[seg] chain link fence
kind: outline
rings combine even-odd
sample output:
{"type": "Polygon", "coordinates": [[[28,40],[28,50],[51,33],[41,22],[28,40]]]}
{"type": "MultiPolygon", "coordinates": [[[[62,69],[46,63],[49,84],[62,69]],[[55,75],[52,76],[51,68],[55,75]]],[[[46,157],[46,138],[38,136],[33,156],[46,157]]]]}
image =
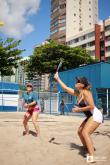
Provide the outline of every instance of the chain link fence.
{"type": "MultiPolygon", "coordinates": [[[[38,105],[40,106],[42,114],[43,113],[57,114],[61,113],[61,103],[63,99],[64,105],[63,109],[65,114],[66,112],[67,114],[72,112],[72,109],[76,102],[76,97],[74,97],[64,92],[60,93],[48,92],[37,92],[38,98],[38,105]]],[[[8,90],[4,89],[6,90],[0,90],[0,111],[17,111],[21,112],[24,111],[22,101],[22,95],[23,91],[12,90],[8,90]]],[[[97,107],[102,111],[103,111],[104,116],[110,116],[110,89],[97,89],[97,93],[96,94],[97,98],[96,103],[97,101],[97,107]]]]}
{"type": "MultiPolygon", "coordinates": [[[[59,93],[47,92],[39,92],[38,94],[37,92],[38,100],[38,105],[40,106],[41,110],[42,114],[43,113],[58,114],[59,110],[59,93]]],[[[18,111],[24,111],[23,104],[22,95],[23,91],[20,91],[18,105],[18,111]]]]}

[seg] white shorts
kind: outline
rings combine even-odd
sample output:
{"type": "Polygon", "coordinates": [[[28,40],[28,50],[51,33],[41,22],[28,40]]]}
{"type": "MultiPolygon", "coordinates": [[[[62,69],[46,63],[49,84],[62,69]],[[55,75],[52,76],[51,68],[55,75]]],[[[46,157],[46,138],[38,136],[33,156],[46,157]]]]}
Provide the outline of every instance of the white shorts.
{"type": "Polygon", "coordinates": [[[95,121],[99,123],[102,123],[103,121],[103,116],[100,110],[95,107],[94,110],[91,111],[93,115],[93,121],[95,121]]]}

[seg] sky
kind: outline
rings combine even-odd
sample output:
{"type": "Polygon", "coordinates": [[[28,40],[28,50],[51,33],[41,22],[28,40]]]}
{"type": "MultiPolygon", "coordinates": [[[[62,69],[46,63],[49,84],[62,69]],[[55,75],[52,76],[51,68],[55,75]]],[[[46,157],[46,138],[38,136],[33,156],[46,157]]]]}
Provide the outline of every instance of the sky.
{"type": "MultiPolygon", "coordinates": [[[[50,2],[51,0],[5,0],[0,0],[0,20],[3,20],[5,23],[4,27],[1,27],[0,30],[0,35],[5,38],[8,37],[12,37],[16,39],[21,39],[22,41],[21,45],[20,46],[21,49],[26,49],[26,51],[21,55],[24,56],[22,57],[31,55],[33,51],[35,46],[41,43],[50,36],[50,2]]],[[[99,0],[99,19],[105,19],[109,17],[110,15],[110,0],[99,0]]]]}

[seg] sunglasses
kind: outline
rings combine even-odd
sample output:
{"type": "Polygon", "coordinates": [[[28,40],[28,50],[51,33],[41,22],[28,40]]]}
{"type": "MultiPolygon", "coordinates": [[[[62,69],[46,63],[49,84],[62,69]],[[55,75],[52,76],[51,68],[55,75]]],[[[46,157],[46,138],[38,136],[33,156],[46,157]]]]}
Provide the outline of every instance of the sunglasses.
{"type": "Polygon", "coordinates": [[[81,83],[80,80],[77,80],[76,83],[81,83]]]}
{"type": "Polygon", "coordinates": [[[32,89],[32,86],[31,85],[27,85],[27,87],[31,87],[32,89]]]}

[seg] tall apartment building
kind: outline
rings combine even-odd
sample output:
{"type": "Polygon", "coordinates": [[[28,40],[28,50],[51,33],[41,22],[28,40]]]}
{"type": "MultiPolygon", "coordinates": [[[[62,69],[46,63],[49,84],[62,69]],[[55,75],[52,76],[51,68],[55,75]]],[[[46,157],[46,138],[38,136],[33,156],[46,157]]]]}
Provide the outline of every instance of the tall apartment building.
{"type": "Polygon", "coordinates": [[[72,37],[80,32],[87,30],[93,27],[96,22],[97,24],[98,18],[98,0],[51,0],[51,17],[50,38],[51,38],[59,42],[60,43],[65,43],[65,41],[67,42],[72,37]]]}
{"type": "Polygon", "coordinates": [[[79,33],[79,32],[87,30],[95,26],[93,25],[96,24],[98,21],[98,0],[67,0],[66,7],[66,41],[68,41],[70,37],[71,37],[79,33]]]}
{"type": "Polygon", "coordinates": [[[50,38],[55,40],[60,43],[63,44],[66,42],[66,0],[51,0],[51,21],[50,34],[50,38]]]}

